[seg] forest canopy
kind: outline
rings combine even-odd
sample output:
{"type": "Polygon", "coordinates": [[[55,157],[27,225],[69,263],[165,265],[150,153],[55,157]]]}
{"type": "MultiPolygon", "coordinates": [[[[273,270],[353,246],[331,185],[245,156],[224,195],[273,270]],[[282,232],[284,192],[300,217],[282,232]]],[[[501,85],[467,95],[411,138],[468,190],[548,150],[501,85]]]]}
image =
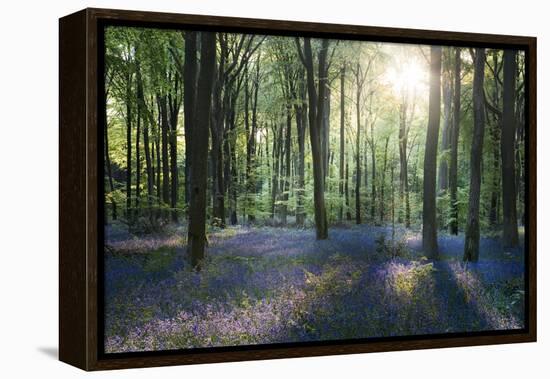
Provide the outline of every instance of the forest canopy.
{"type": "Polygon", "coordinates": [[[122,220],[130,229],[152,232],[161,230],[166,223],[186,222],[191,213],[193,156],[205,151],[205,223],[216,226],[250,224],[316,226],[319,238],[328,238],[328,226],[353,222],[379,225],[400,223],[408,227],[430,229],[457,233],[476,219],[480,229],[489,232],[505,228],[506,244],[517,245],[517,227],[524,219],[524,52],[442,47],[435,54],[430,46],[219,33],[212,37],[213,66],[201,83],[201,73],[207,70],[201,36],[208,33],[114,27],[106,29],[105,100],[107,105],[105,135],[105,191],[107,220],[122,220]],[[201,109],[198,94],[208,87],[208,104],[201,109]],[[471,178],[477,176],[480,186],[472,194],[471,178]],[[201,123],[203,131],[202,141],[193,141],[201,123]],[[486,78],[476,91],[476,75],[486,78]],[[472,209],[472,203],[479,203],[478,209],[472,209]],[[439,62],[434,73],[434,59],[439,62]]]}

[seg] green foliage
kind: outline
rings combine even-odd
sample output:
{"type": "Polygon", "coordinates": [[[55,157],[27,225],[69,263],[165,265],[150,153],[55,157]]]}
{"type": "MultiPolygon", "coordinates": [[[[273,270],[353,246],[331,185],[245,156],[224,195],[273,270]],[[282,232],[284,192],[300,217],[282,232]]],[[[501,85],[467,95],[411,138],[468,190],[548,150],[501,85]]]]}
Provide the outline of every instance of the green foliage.
{"type": "MultiPolygon", "coordinates": [[[[329,224],[339,223],[341,209],[355,220],[355,184],[359,152],[362,175],[360,188],[361,218],[363,222],[387,225],[391,224],[392,186],[396,221],[403,224],[405,216],[405,204],[400,195],[399,137],[400,109],[403,102],[407,102],[407,159],[411,228],[420,228],[422,220],[424,148],[428,118],[428,105],[426,49],[422,47],[357,41],[341,41],[331,46],[328,148],[328,170],[325,181],[325,201],[329,224]],[[344,158],[348,166],[349,205],[340,191],[340,116],[340,104],[344,101],[344,158]],[[422,79],[404,78],[406,90],[396,85],[392,72],[398,74],[413,62],[422,79]],[[359,109],[361,116],[357,126],[356,94],[358,87],[356,72],[358,64],[366,74],[359,109]],[[340,92],[340,76],[345,66],[344,99],[340,92]],[[358,126],[361,132],[358,152],[355,141],[358,126]],[[393,183],[389,170],[395,164],[393,183]],[[374,198],[371,190],[374,183],[376,193],[374,198]],[[381,210],[386,214],[380,222],[381,210]]],[[[244,50],[237,49],[243,38],[240,34],[224,35],[229,45],[224,68],[237,70],[233,88],[220,88],[220,96],[232,95],[230,107],[224,103],[222,148],[225,209],[226,218],[235,210],[238,223],[280,224],[282,208],[286,208],[288,224],[295,223],[300,198],[307,228],[313,226],[313,163],[308,125],[305,130],[305,152],[304,184],[301,189],[298,182],[298,144],[295,106],[300,107],[308,120],[306,77],[293,37],[267,36],[246,62],[244,50]],[[290,178],[285,178],[287,153],[285,143],[287,114],[291,111],[290,178]],[[252,106],[256,83],[259,89],[255,117],[256,135],[247,135],[253,121],[252,106]],[[252,169],[247,173],[247,150],[253,140],[252,169]],[[282,188],[285,179],[289,183],[288,191],[282,188]],[[248,98],[248,115],[244,112],[248,98]]],[[[160,234],[171,221],[172,210],[178,210],[180,224],[187,218],[187,205],[184,197],[186,153],[183,107],[176,116],[177,205],[172,209],[163,199],[163,162],[158,155],[163,146],[159,96],[182,102],[182,70],[184,66],[185,31],[124,27],[106,27],[106,46],[107,133],[110,170],[105,170],[105,208],[109,222],[115,217],[113,203],[120,218],[136,233],[160,234]],[[148,194],[147,172],[143,131],[148,126],[151,164],[154,175],[152,194],[148,194]],[[143,103],[137,100],[137,77],[139,69],[143,86],[143,103]],[[128,168],[132,170],[129,195],[125,186],[128,168]],[[141,135],[137,134],[138,117],[141,122],[141,135]],[[129,124],[131,146],[127,135],[129,124]],[[128,148],[132,153],[128,163],[128,148]]],[[[460,131],[458,149],[458,225],[463,231],[467,213],[473,121],[471,99],[473,75],[473,65],[469,51],[463,49],[462,56],[460,131]]],[[[491,199],[501,181],[500,161],[494,166],[495,153],[499,148],[499,138],[492,138],[489,133],[498,125],[489,110],[483,153],[480,222],[483,233],[494,233],[495,226],[489,224],[491,199]]],[[[447,229],[451,221],[449,192],[445,191],[437,199],[438,225],[441,230],[447,229]]],[[[213,217],[212,175],[210,171],[207,186],[207,223],[219,228],[230,222],[213,217]]],[[[495,77],[487,65],[485,90],[489,97],[503,89],[495,77]]],[[[503,51],[490,49],[487,56],[501,64],[503,51]]],[[[519,72],[518,87],[523,79],[524,56],[518,55],[519,72]]],[[[438,152],[438,162],[450,160],[450,149],[438,152]]],[[[314,61],[320,48],[320,40],[312,39],[314,61]]],[[[518,196],[518,215],[526,208],[522,197],[518,196]]],[[[525,159],[524,144],[518,143],[518,157],[525,159]]],[[[260,43],[262,37],[255,37],[250,44],[260,43]]],[[[220,34],[218,38],[218,53],[221,53],[220,34]]],[[[452,68],[446,63],[445,68],[451,74],[452,68]]],[[[501,107],[501,98],[494,106],[501,107]]],[[[218,54],[218,69],[222,62],[218,54]]]]}

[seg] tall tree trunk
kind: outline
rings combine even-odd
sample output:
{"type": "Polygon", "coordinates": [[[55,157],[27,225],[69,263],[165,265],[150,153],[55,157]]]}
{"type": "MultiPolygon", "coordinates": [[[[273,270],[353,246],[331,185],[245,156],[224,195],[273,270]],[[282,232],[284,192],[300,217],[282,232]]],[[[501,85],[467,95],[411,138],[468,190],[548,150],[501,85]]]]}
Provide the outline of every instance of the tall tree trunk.
{"type": "MultiPolygon", "coordinates": [[[[256,193],[256,169],[257,165],[256,158],[256,136],[258,128],[257,113],[258,96],[260,77],[260,61],[258,57],[256,64],[256,69],[252,89],[252,110],[251,129],[248,134],[247,143],[247,160],[246,173],[247,195],[252,197],[250,201],[247,200],[248,216],[249,223],[255,221],[255,211],[256,205],[255,201],[256,193]]],[[[248,122],[248,103],[249,97],[248,76],[247,74],[245,88],[245,118],[247,124],[248,122]]]]}
{"type": "Polygon", "coordinates": [[[143,120],[143,142],[146,165],[147,181],[147,208],[148,217],[151,217],[153,193],[154,182],[154,178],[152,164],[152,160],[150,148],[150,141],[149,132],[152,115],[150,118],[144,96],[143,83],[139,64],[136,64],[137,90],[138,104],[142,114],[144,115],[143,120]]]}
{"type": "Polygon", "coordinates": [[[169,96],[170,117],[169,120],[169,137],[170,159],[170,201],[172,220],[176,224],[178,221],[178,213],[177,209],[178,197],[178,176],[177,153],[177,131],[178,117],[181,104],[178,94],[179,82],[179,75],[176,71],[175,77],[176,76],[175,82],[173,90],[175,91],[174,95],[169,96]]]}
{"type": "Polygon", "coordinates": [[[191,183],[191,197],[189,215],[188,244],[188,250],[191,260],[191,265],[199,271],[205,254],[206,230],[206,200],[207,170],[209,127],[211,119],[210,113],[212,100],[212,93],[213,81],[216,58],[216,34],[209,32],[201,32],[201,66],[198,80],[196,125],[193,129],[192,139],[193,143],[192,148],[191,183]]]}
{"type": "Polygon", "coordinates": [[[330,98],[331,94],[330,92],[330,88],[327,81],[326,85],[324,101],[324,106],[321,137],[323,153],[323,169],[325,181],[325,188],[326,186],[326,179],[329,173],[330,144],[330,98]]]}
{"type": "MultiPolygon", "coordinates": [[[[108,124],[107,126],[107,114],[108,113],[104,112],[104,141],[105,147],[104,145],[105,157],[105,167],[107,172],[109,185],[111,196],[110,200],[112,208],[112,219],[116,221],[118,216],[117,211],[117,205],[115,200],[113,196],[114,188],[114,184],[113,180],[111,163],[109,151],[108,124]]],[[[107,104],[107,96],[105,93],[104,103],[107,104]]]]}
{"type": "Polygon", "coordinates": [[[376,146],[374,142],[374,127],[373,123],[370,124],[371,134],[371,158],[372,162],[371,173],[372,178],[371,181],[371,218],[374,222],[375,218],[376,192],[376,146]]]}
{"type": "Polygon", "coordinates": [[[345,195],[345,200],[346,216],[346,220],[349,221],[352,219],[350,208],[349,186],[349,164],[348,160],[346,160],[345,165],[345,184],[344,182],[345,188],[344,187],[345,195]]]}
{"type": "Polygon", "coordinates": [[[516,203],[515,162],[515,149],[516,119],[515,112],[516,52],[513,50],[504,50],[503,99],[503,116],[501,145],[502,167],[503,238],[503,246],[507,248],[518,246],[517,210],[516,203]]]}
{"type": "Polygon", "coordinates": [[[473,98],[474,124],[470,161],[470,187],[468,213],[466,227],[464,254],[464,261],[470,261],[477,262],[479,257],[479,244],[480,236],[479,213],[479,208],[481,180],[481,165],[483,149],[483,144],[485,124],[484,78],[485,60],[485,50],[482,48],[475,48],[474,67],[473,98]]]}
{"type": "Polygon", "coordinates": [[[132,169],[132,110],[131,103],[132,105],[131,88],[132,74],[128,73],[127,77],[126,86],[126,144],[127,148],[126,155],[126,217],[129,223],[132,224],[132,210],[131,199],[132,195],[131,191],[132,169]]]}
{"type": "Polygon", "coordinates": [[[328,71],[327,62],[327,53],[329,42],[326,38],[322,40],[318,58],[318,92],[315,83],[315,78],[313,66],[313,58],[311,46],[311,39],[307,36],[304,40],[304,45],[303,52],[297,39],[298,50],[306,70],[309,105],[309,121],[310,141],[312,153],[313,165],[314,187],[314,210],[316,230],[316,237],[320,240],[328,238],[328,226],[324,194],[324,178],[323,161],[321,141],[321,136],[325,102],[325,95],[328,71]]]}
{"type": "Polygon", "coordinates": [[[273,123],[273,132],[272,165],[272,175],[271,198],[271,218],[275,221],[276,213],[276,208],[279,184],[279,153],[280,149],[279,148],[281,141],[280,127],[277,123],[273,123]]]}
{"type": "MultiPolygon", "coordinates": [[[[399,148],[400,176],[400,184],[399,191],[401,204],[404,204],[405,218],[405,225],[408,229],[410,226],[410,209],[409,194],[408,171],[408,151],[407,153],[409,126],[407,121],[408,115],[408,102],[405,96],[400,105],[399,148]]],[[[399,222],[402,222],[401,218],[399,222]]]]}
{"type": "Polygon", "coordinates": [[[157,208],[158,206],[157,213],[157,217],[160,217],[160,211],[162,203],[162,197],[161,174],[161,162],[160,149],[161,139],[160,134],[161,136],[160,127],[161,123],[160,116],[160,103],[158,106],[159,111],[158,114],[157,126],[155,135],[156,153],[156,184],[157,208]]]}
{"type": "Polygon", "coordinates": [[[458,144],[460,127],[461,87],[461,49],[455,46],[454,73],[454,82],[453,105],[452,127],[450,141],[451,148],[449,174],[450,200],[450,220],[449,224],[450,228],[450,233],[456,235],[458,234],[458,201],[457,197],[458,161],[458,144]]]}
{"type": "Polygon", "coordinates": [[[385,185],[387,165],[387,157],[388,147],[390,136],[387,136],[385,140],[382,173],[381,171],[380,190],[380,223],[384,225],[385,219],[385,185]]]}
{"type": "Polygon", "coordinates": [[[158,95],[157,98],[159,102],[160,113],[161,119],[161,146],[162,180],[162,201],[165,206],[170,203],[170,171],[168,151],[168,136],[169,132],[167,103],[167,99],[166,95],[158,95]]]}
{"type": "MultiPolygon", "coordinates": [[[[439,171],[438,180],[438,187],[441,194],[445,193],[447,191],[449,182],[448,173],[448,158],[447,153],[450,147],[450,137],[452,126],[452,114],[451,110],[452,98],[452,93],[451,76],[449,76],[446,69],[443,76],[442,90],[443,88],[443,126],[441,136],[441,157],[438,170],[439,171]]],[[[446,53],[444,57],[448,57],[446,53]]]]}
{"type": "Polygon", "coordinates": [[[222,90],[225,84],[224,75],[227,52],[221,51],[213,93],[212,115],[213,119],[210,124],[212,140],[211,147],[212,190],[213,216],[212,223],[225,228],[225,195],[224,172],[223,138],[224,124],[224,106],[227,102],[227,95],[225,90],[222,96],[222,90]]]}
{"type": "MultiPolygon", "coordinates": [[[[307,127],[307,116],[305,106],[306,98],[305,100],[306,93],[302,83],[299,87],[298,95],[300,104],[295,103],[295,113],[297,129],[298,151],[298,165],[297,169],[298,173],[298,180],[296,192],[296,222],[297,226],[303,226],[305,221],[304,197],[305,193],[305,135],[307,127]]],[[[302,78],[303,80],[303,72],[302,74],[302,78]]]]}
{"type": "Polygon", "coordinates": [[[142,111],[140,101],[139,102],[139,95],[136,102],[136,115],[137,119],[136,128],[136,138],[135,142],[136,150],[136,184],[135,195],[136,193],[135,202],[135,216],[138,217],[140,216],[141,178],[141,156],[140,143],[141,127],[142,111]]]}
{"type": "Polygon", "coordinates": [[[189,206],[190,194],[190,181],[192,140],[192,131],[195,121],[194,119],[195,115],[197,88],[196,82],[197,78],[197,33],[193,31],[186,31],[184,35],[185,42],[184,61],[184,81],[183,85],[184,95],[184,123],[185,145],[185,167],[184,171],[185,187],[184,193],[186,206],[189,206]]]}
{"type": "Polygon", "coordinates": [[[291,137],[292,123],[291,106],[289,103],[286,107],[286,118],[285,141],[285,173],[283,195],[281,210],[281,217],[283,225],[287,225],[287,217],[289,194],[290,189],[291,161],[291,137]]]}
{"type": "Polygon", "coordinates": [[[430,83],[429,106],[429,115],[424,162],[423,221],[423,248],[424,252],[429,258],[436,259],[439,257],[437,238],[436,211],[436,173],[438,141],[441,107],[441,65],[442,51],[440,46],[432,46],[430,56],[430,83]]]}
{"type": "Polygon", "coordinates": [[[356,147],[355,151],[356,155],[355,160],[356,171],[355,190],[355,218],[356,224],[361,224],[361,199],[360,195],[361,177],[361,156],[360,151],[361,129],[360,121],[361,115],[361,100],[362,80],[360,83],[360,65],[358,62],[357,67],[357,77],[356,100],[356,123],[357,127],[356,134],[356,147]]]}
{"type": "Polygon", "coordinates": [[[339,188],[340,202],[341,204],[339,212],[339,221],[342,222],[343,220],[344,198],[344,183],[345,151],[345,63],[341,69],[340,84],[340,148],[339,171],[339,188]]]}

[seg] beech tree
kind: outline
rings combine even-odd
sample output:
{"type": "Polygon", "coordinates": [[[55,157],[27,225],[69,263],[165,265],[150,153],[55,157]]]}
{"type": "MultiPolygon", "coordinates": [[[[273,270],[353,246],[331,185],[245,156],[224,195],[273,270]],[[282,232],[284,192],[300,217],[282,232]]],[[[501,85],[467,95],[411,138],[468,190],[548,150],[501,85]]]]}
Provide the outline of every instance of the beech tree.
{"type": "MultiPolygon", "coordinates": [[[[209,125],[211,121],[210,115],[212,100],[212,93],[216,56],[216,34],[211,32],[201,32],[200,68],[197,85],[197,93],[196,106],[197,114],[195,120],[196,124],[192,130],[192,137],[191,153],[192,161],[190,174],[191,182],[188,239],[188,250],[192,266],[199,271],[205,254],[206,232],[206,199],[208,143],[209,137],[209,125]]],[[[189,64],[196,65],[192,58],[189,64]]],[[[189,57],[195,56],[191,50],[189,57]]],[[[193,92],[186,94],[192,96],[193,92]]]]}
{"type": "Polygon", "coordinates": [[[439,256],[437,237],[436,212],[436,175],[437,151],[441,109],[440,107],[441,99],[441,69],[442,49],[438,46],[432,46],[430,49],[430,72],[429,105],[429,116],[424,159],[423,224],[422,231],[423,249],[426,255],[431,258],[438,258],[439,256]]]}
{"type": "Polygon", "coordinates": [[[476,48],[473,58],[474,62],[474,74],[472,95],[473,99],[474,125],[470,158],[470,182],[468,212],[465,237],[464,257],[464,261],[470,261],[477,262],[479,258],[479,251],[480,229],[479,217],[481,180],[481,166],[483,147],[485,124],[484,78],[485,76],[485,50],[482,48],[476,48]]]}

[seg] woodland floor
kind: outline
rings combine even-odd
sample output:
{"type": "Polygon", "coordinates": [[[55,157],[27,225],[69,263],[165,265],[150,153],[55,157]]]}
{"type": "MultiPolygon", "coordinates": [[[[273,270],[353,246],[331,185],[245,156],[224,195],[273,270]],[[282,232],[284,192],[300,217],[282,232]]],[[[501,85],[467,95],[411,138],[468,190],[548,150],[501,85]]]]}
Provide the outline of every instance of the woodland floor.
{"type": "Polygon", "coordinates": [[[185,257],[184,229],[176,230],[170,235],[138,238],[108,226],[106,235],[108,248],[105,255],[105,352],[121,352],[362,338],[511,329],[523,328],[524,319],[524,257],[522,248],[504,252],[498,238],[482,237],[479,263],[462,263],[463,236],[439,235],[441,260],[432,262],[421,255],[421,232],[398,229],[392,244],[390,228],[356,225],[347,227],[331,227],[329,240],[316,242],[313,230],[267,227],[233,227],[210,231],[207,261],[201,274],[191,271],[185,257]]]}

